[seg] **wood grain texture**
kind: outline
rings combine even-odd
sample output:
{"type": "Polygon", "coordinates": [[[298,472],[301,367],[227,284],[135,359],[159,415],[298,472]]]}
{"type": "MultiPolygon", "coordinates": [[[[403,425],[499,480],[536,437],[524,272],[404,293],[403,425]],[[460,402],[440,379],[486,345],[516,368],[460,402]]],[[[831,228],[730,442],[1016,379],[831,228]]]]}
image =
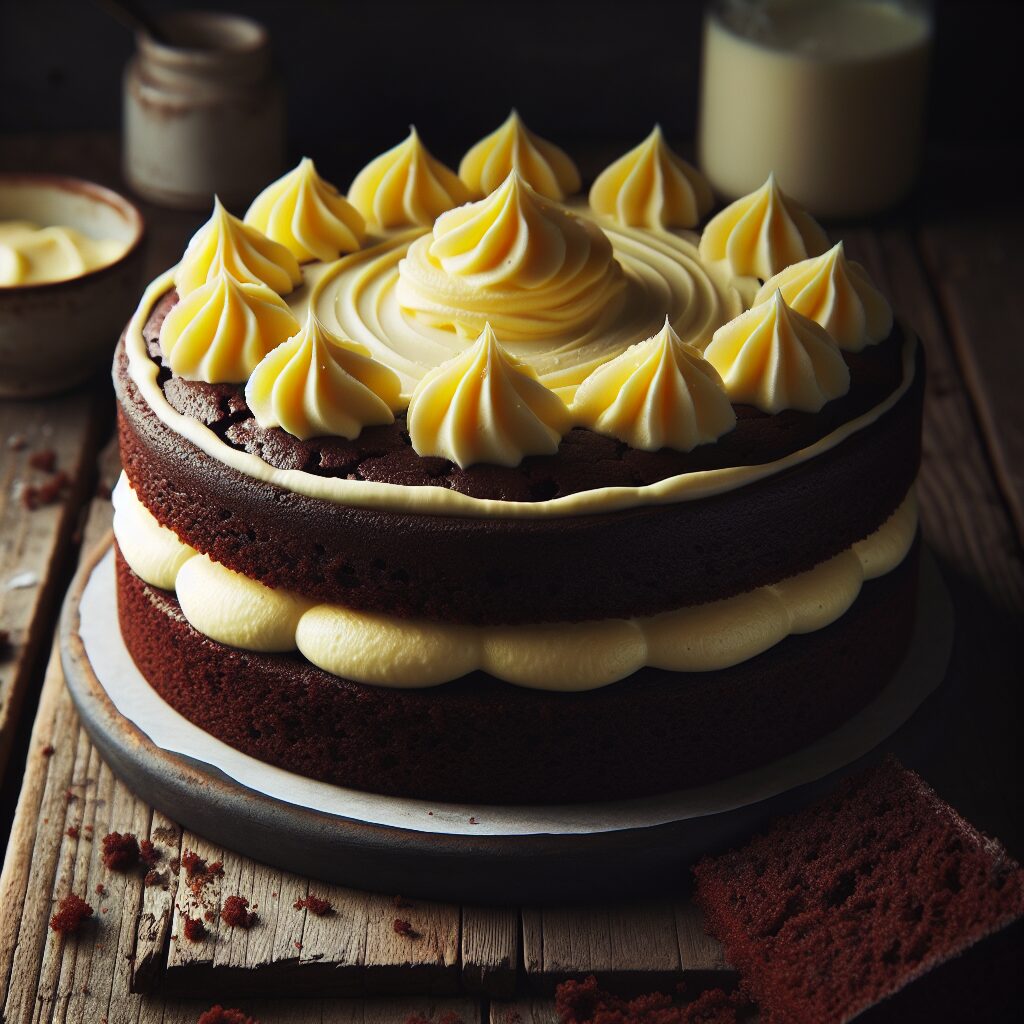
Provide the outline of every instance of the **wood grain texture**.
{"type": "Polygon", "coordinates": [[[494,997],[507,998],[514,994],[518,970],[520,925],[518,911],[512,909],[463,906],[462,912],[461,958],[462,964],[462,986],[468,992],[485,992],[494,997]]]}
{"type": "Polygon", "coordinates": [[[997,481],[1008,506],[1018,539],[1024,542],[1024,409],[1021,404],[1020,385],[1024,377],[1024,346],[1020,342],[1024,313],[1024,292],[1019,285],[1024,278],[1024,256],[1019,243],[1024,227],[1024,214],[1013,208],[981,216],[953,216],[923,226],[918,237],[930,280],[942,310],[967,391],[972,399],[997,481]]]}
{"type": "Polygon", "coordinates": [[[592,973],[618,991],[631,992],[673,985],[679,981],[683,965],[674,908],[668,901],[588,907],[523,909],[523,955],[527,982],[533,991],[551,992],[558,983],[569,978],[580,978],[592,973]]]}
{"type": "Polygon", "coordinates": [[[8,635],[8,644],[0,646],[0,775],[6,764],[22,704],[52,635],[63,578],[63,568],[73,549],[73,536],[86,489],[91,486],[97,441],[97,424],[101,416],[94,395],[80,394],[30,403],[0,402],[0,630],[8,635]],[[67,483],[52,503],[33,508],[28,505],[30,489],[52,482],[55,474],[32,467],[30,460],[46,452],[54,455],[56,471],[66,474],[67,483]]]}

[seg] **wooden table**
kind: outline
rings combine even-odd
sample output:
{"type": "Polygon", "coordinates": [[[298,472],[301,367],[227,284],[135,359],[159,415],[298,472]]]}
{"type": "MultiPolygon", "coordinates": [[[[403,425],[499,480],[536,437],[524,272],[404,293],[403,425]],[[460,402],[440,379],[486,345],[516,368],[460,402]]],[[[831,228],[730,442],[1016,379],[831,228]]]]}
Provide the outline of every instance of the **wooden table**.
{"type": "MultiPolygon", "coordinates": [[[[412,1013],[436,1019],[449,1012],[470,1022],[555,1021],[551,992],[559,979],[594,972],[625,991],[673,985],[682,975],[694,988],[733,981],[716,944],[705,937],[683,889],[643,904],[508,909],[417,903],[316,884],[210,846],[136,799],[100,761],[77,722],[52,644],[60,600],[78,560],[110,527],[109,488],[117,472],[109,381],[100,376],[92,389],[45,402],[0,404],[0,629],[9,631],[10,647],[0,658],[0,769],[7,800],[17,805],[0,883],[0,1006],[7,1021],[192,1021],[214,999],[243,1007],[264,1021],[405,1021],[412,1013]],[[145,886],[141,873],[116,874],[101,867],[97,840],[112,829],[151,837],[161,851],[162,884],[145,886]],[[199,945],[182,940],[183,913],[195,916],[236,891],[258,904],[259,923],[248,932],[210,922],[211,938],[199,945]],[[69,482],[55,503],[31,511],[20,497],[25,485],[50,478],[28,462],[39,449],[52,449],[69,482]],[[96,906],[98,920],[76,939],[65,941],[46,926],[57,900],[73,890],[96,906]],[[223,863],[224,873],[195,896],[171,863],[187,849],[223,863]],[[292,905],[309,891],[331,899],[336,913],[320,919],[292,905]],[[416,939],[395,932],[395,918],[409,921],[416,939]]],[[[957,628],[949,685],[964,696],[937,749],[922,753],[916,768],[971,820],[1024,856],[1024,835],[1018,754],[1021,616],[1024,611],[1024,331],[1024,216],[985,195],[960,208],[955,201],[979,166],[978,157],[935,160],[919,203],[882,224],[834,228],[925,340],[929,377],[920,493],[925,537],[940,561],[956,606],[957,628]]],[[[116,139],[92,137],[0,139],[0,167],[75,171],[117,185],[116,139]]],[[[202,218],[147,207],[149,276],[173,262],[202,218]]],[[[1007,183],[1017,177],[1003,160],[1007,183]]]]}

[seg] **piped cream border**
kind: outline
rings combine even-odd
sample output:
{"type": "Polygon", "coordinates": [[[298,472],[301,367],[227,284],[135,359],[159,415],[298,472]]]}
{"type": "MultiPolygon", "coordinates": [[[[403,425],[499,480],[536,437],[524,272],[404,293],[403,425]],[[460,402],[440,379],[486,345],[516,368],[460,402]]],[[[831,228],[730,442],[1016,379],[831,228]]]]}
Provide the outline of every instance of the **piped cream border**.
{"type": "Polygon", "coordinates": [[[127,327],[125,339],[129,375],[158,419],[213,459],[249,477],[307,497],[353,507],[403,513],[486,518],[552,518],[605,513],[711,497],[766,479],[825,453],[873,423],[894,407],[911,386],[915,372],[916,337],[902,324],[906,338],[902,354],[902,381],[883,402],[807,447],[773,462],[755,466],[732,467],[681,474],[648,485],[631,487],[617,486],[589,490],[541,502],[512,501],[476,497],[435,485],[414,486],[316,476],[303,471],[274,468],[255,455],[230,448],[205,424],[177,412],[167,401],[158,382],[158,366],[149,356],[142,331],[154,305],[173,286],[174,267],[151,281],[127,327]]]}

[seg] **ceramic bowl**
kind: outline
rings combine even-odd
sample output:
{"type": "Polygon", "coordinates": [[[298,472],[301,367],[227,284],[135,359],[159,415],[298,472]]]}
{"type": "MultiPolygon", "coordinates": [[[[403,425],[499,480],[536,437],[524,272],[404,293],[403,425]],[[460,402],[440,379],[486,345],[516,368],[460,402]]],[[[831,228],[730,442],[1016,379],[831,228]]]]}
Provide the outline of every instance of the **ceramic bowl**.
{"type": "Polygon", "coordinates": [[[118,336],[136,304],[140,281],[144,219],[135,205],[117,193],[93,182],[65,176],[22,173],[0,175],[0,221],[19,220],[69,227],[96,238],[113,238],[129,244],[123,255],[109,264],[68,280],[0,287],[0,398],[27,398],[59,393],[85,381],[110,356],[118,336]]]}

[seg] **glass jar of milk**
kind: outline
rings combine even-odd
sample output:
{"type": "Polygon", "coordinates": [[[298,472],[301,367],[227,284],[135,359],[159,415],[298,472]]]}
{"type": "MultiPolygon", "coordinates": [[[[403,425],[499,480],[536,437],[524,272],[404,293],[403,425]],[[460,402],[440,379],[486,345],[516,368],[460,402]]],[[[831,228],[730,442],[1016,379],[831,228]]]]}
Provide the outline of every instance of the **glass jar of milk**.
{"type": "Polygon", "coordinates": [[[719,193],[730,199],[754,190],[773,170],[781,188],[812,213],[825,219],[866,215],[891,205],[905,195],[916,177],[921,153],[928,58],[933,26],[930,3],[919,0],[715,0],[706,11],[698,147],[703,170],[719,193]]]}

